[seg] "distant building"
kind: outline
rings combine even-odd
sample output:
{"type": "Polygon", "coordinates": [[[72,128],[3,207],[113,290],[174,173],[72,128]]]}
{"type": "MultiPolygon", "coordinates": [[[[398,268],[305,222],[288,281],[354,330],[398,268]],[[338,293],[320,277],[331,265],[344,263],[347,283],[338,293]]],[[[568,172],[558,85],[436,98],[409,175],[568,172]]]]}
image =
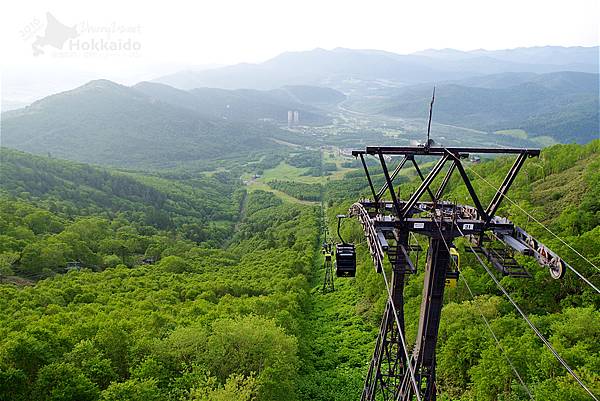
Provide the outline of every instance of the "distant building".
{"type": "Polygon", "coordinates": [[[288,126],[297,125],[298,125],[299,121],[299,112],[295,110],[289,110],[287,116],[288,126]]]}
{"type": "Polygon", "coordinates": [[[348,148],[342,148],[344,149],[340,149],[340,155],[344,157],[352,157],[352,149],[348,148]]]}

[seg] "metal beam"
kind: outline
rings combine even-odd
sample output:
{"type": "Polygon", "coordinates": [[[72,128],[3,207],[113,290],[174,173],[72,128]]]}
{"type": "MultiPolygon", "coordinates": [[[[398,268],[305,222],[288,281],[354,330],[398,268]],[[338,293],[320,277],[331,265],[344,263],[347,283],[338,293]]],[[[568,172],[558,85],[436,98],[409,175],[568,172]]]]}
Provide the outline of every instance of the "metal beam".
{"type": "Polygon", "coordinates": [[[392,182],[390,176],[384,157],[382,153],[379,153],[379,158],[387,184],[391,197],[392,197],[392,201],[397,213],[399,215],[401,211],[392,182]]]}
{"type": "MultiPolygon", "coordinates": [[[[391,181],[393,182],[397,175],[403,167],[406,162],[409,159],[405,156],[392,173],[390,177],[391,181]]],[[[381,189],[378,191],[376,200],[378,201],[388,187],[388,185],[387,180],[383,185],[381,189]]]]}
{"type": "Polygon", "coordinates": [[[465,184],[470,195],[481,218],[488,221],[488,216],[483,207],[471,183],[470,179],[466,173],[459,158],[455,154],[450,155],[454,158],[454,162],[465,184]]]}
{"type": "Polygon", "coordinates": [[[496,193],[494,197],[486,210],[487,221],[489,221],[495,213],[500,205],[501,201],[508,191],[520,169],[522,167],[527,156],[527,155],[523,153],[518,156],[510,169],[507,174],[500,188],[496,193]]]}
{"type": "Polygon", "coordinates": [[[454,162],[453,162],[450,167],[446,174],[443,181],[437,191],[435,197],[436,201],[440,199],[444,191],[450,180],[451,176],[453,172],[456,167],[456,163],[454,162]]]}
{"type": "MultiPolygon", "coordinates": [[[[418,165],[414,159],[414,157],[410,157],[411,160],[414,167],[422,182],[425,180],[425,179],[418,165]]],[[[436,198],[431,190],[429,186],[428,185],[427,189],[432,201],[435,202],[436,200],[436,198]]]]}
{"type": "Polygon", "coordinates": [[[400,146],[367,146],[365,151],[358,150],[352,151],[352,155],[365,154],[378,154],[380,153],[392,155],[396,154],[401,155],[406,155],[410,154],[419,155],[443,155],[448,151],[457,154],[465,155],[473,153],[490,154],[520,154],[524,153],[531,157],[540,155],[540,149],[508,148],[491,148],[469,147],[450,147],[446,148],[442,147],[434,147],[428,148],[422,147],[400,146]]]}
{"type": "MultiPolygon", "coordinates": [[[[402,219],[407,217],[408,213],[419,199],[422,195],[425,190],[429,188],[430,185],[435,178],[439,173],[443,167],[448,158],[448,154],[444,154],[430,172],[427,177],[409,199],[403,209],[401,213],[398,213],[398,216],[402,219]]],[[[382,153],[380,157],[383,158],[382,153]]]]}
{"type": "MultiPolygon", "coordinates": [[[[435,384],[435,352],[442,309],[446,275],[450,261],[450,255],[443,238],[431,238],[430,241],[424,283],[417,338],[413,354],[416,365],[419,367],[417,381],[423,390],[423,400],[435,401],[436,397],[435,384]]],[[[410,394],[405,400],[411,400],[410,394]]]]}
{"type": "Polygon", "coordinates": [[[377,204],[380,198],[376,195],[373,183],[372,182],[363,154],[360,154],[361,163],[362,163],[372,194],[373,194],[375,203],[377,204]]]}

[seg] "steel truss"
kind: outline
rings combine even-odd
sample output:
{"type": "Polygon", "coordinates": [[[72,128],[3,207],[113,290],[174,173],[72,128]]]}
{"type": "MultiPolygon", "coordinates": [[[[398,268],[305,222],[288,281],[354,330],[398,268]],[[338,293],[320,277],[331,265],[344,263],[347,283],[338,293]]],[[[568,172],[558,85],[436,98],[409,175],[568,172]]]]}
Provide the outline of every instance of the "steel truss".
{"type": "Polygon", "coordinates": [[[332,246],[330,243],[324,242],[322,252],[324,256],[323,266],[325,273],[323,285],[322,290],[323,293],[331,292],[335,291],[334,279],[333,274],[332,251],[332,246]]]}
{"type": "Polygon", "coordinates": [[[448,148],[424,146],[420,147],[375,147],[351,153],[360,158],[373,199],[364,199],[352,205],[349,214],[360,219],[376,271],[382,273],[386,255],[391,266],[391,293],[385,310],[361,397],[362,401],[383,400],[436,400],[436,362],[435,353],[446,278],[453,274],[448,246],[457,237],[465,236],[474,243],[476,252],[481,252],[495,268],[503,274],[522,277],[527,275],[512,265],[506,266],[513,251],[534,257],[541,265],[547,267],[554,278],[562,278],[566,265],[563,260],[541,243],[508,220],[494,215],[527,158],[539,156],[539,149],[448,148]],[[403,292],[406,275],[416,273],[417,267],[411,256],[419,248],[409,243],[409,237],[412,233],[429,237],[423,293],[417,337],[408,361],[405,355],[410,355],[399,339],[404,338],[403,292]],[[516,154],[515,160],[489,204],[484,207],[461,161],[473,154],[516,154]],[[410,162],[421,179],[421,185],[405,200],[399,199],[399,193],[394,186],[394,181],[402,169],[410,162]],[[443,194],[455,170],[459,174],[469,193],[473,206],[458,204],[443,199],[443,194]],[[379,160],[385,181],[377,191],[365,159],[367,155],[374,156],[379,160]],[[418,155],[438,160],[425,176],[417,161],[418,155]],[[386,159],[393,155],[402,157],[393,171],[389,171],[386,159]],[[484,242],[492,240],[500,244],[508,254],[484,246],[484,242]],[[432,187],[435,181],[445,170],[445,174],[437,188],[432,187]],[[411,371],[415,374],[416,387],[411,384],[411,371]],[[420,201],[427,191],[430,201],[420,201]],[[391,200],[383,200],[387,193],[391,200]],[[392,303],[397,314],[393,314],[392,303]]]}

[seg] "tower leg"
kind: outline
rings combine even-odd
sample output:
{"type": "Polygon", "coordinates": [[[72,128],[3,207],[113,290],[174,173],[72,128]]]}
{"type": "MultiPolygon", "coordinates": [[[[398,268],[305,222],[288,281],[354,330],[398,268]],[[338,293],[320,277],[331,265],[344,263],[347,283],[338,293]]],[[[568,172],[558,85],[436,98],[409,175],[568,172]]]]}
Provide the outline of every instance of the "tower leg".
{"type": "MultiPolygon", "coordinates": [[[[366,379],[361,398],[362,401],[371,401],[376,399],[377,394],[381,394],[383,400],[395,400],[405,374],[406,361],[393,309],[390,301],[387,302],[374,352],[366,379]]],[[[399,318],[401,330],[404,330],[403,315],[403,299],[404,273],[393,273],[392,288],[396,309],[399,318]]]]}
{"type": "Polygon", "coordinates": [[[334,285],[333,268],[331,258],[326,256],[324,263],[325,275],[322,289],[323,293],[335,291],[334,285]]]}
{"type": "MultiPolygon", "coordinates": [[[[372,401],[376,399],[389,400],[395,400],[402,384],[406,368],[406,357],[404,352],[399,329],[404,337],[404,328],[403,293],[405,281],[405,270],[407,266],[407,262],[401,252],[393,267],[391,285],[392,296],[386,305],[379,332],[374,352],[366,379],[361,398],[362,401],[372,401]],[[398,324],[396,321],[392,301],[398,316],[398,324]]],[[[397,241],[407,247],[408,241],[408,234],[397,237],[397,241]]]]}
{"type": "MultiPolygon", "coordinates": [[[[435,353],[442,308],[446,274],[450,261],[449,251],[442,238],[431,238],[428,253],[424,282],[419,324],[415,347],[413,351],[413,359],[416,369],[416,378],[421,390],[423,401],[436,401],[435,370],[436,364],[435,353]]],[[[409,389],[403,400],[410,400],[412,395],[412,389],[409,389]]]]}

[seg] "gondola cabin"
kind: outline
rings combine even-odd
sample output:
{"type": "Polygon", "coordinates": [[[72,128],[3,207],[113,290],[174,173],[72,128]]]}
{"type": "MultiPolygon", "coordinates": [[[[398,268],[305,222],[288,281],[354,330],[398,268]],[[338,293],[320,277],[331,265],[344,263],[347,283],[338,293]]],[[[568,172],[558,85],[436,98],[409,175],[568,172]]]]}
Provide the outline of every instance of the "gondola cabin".
{"type": "Polygon", "coordinates": [[[336,253],[335,251],[336,259],[335,263],[336,265],[336,275],[339,277],[355,277],[356,273],[356,255],[355,248],[354,244],[340,243],[336,245],[336,253]]]}
{"type": "Polygon", "coordinates": [[[460,256],[458,251],[454,247],[450,247],[450,259],[448,269],[446,275],[445,283],[446,287],[456,288],[459,275],[460,261],[460,256]]]}

